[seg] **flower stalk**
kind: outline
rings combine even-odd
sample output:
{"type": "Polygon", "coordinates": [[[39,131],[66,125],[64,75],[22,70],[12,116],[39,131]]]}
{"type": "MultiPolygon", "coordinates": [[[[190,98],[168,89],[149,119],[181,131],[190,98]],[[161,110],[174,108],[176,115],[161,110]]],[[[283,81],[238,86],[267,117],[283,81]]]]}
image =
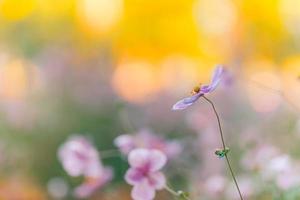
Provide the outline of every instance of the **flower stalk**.
{"type": "MultiPolygon", "coordinates": [[[[224,152],[228,152],[226,147],[225,142],[221,125],[220,118],[216,109],[213,102],[209,99],[203,95],[203,98],[210,104],[214,111],[215,115],[217,119],[220,135],[222,143],[223,149],[224,152]]],[[[235,185],[237,189],[241,200],[243,200],[243,196],[242,195],[238,184],[234,173],[229,160],[227,153],[225,153],[224,156],[232,177],[234,181],[235,185]]]]}
{"type": "Polygon", "coordinates": [[[166,184],[165,186],[165,190],[169,192],[171,194],[177,197],[181,200],[191,200],[189,197],[189,195],[187,193],[180,190],[178,191],[176,191],[171,188],[166,184]]]}

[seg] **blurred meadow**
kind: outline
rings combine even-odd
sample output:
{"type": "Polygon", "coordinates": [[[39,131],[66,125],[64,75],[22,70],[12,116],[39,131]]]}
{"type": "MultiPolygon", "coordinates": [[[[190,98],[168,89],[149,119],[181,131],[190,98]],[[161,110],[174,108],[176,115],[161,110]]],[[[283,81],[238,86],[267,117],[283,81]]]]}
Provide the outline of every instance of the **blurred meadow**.
{"type": "MultiPolygon", "coordinates": [[[[104,165],[112,167],[114,175],[111,181],[91,194],[87,199],[115,200],[120,199],[125,200],[130,199],[131,186],[124,181],[124,174],[129,166],[123,156],[101,154],[115,148],[114,139],[121,134],[133,134],[146,130],[166,140],[176,140],[180,145],[180,152],[163,170],[171,187],[189,192],[191,200],[230,200],[238,198],[232,180],[224,162],[214,155],[215,149],[221,147],[216,119],[209,104],[201,99],[194,105],[182,112],[171,111],[173,103],[187,95],[198,83],[208,83],[215,64],[224,64],[231,75],[227,83],[208,96],[215,104],[221,118],[226,141],[231,149],[229,154],[245,199],[266,200],[300,200],[300,0],[165,0],[161,1],[147,0],[0,0],[0,199],[17,200],[77,199],[72,190],[82,182],[82,177],[71,177],[64,170],[58,157],[58,148],[72,136],[80,135],[88,138],[99,151],[104,165]]],[[[175,199],[167,192],[163,190],[158,192],[155,199],[175,199]]]]}

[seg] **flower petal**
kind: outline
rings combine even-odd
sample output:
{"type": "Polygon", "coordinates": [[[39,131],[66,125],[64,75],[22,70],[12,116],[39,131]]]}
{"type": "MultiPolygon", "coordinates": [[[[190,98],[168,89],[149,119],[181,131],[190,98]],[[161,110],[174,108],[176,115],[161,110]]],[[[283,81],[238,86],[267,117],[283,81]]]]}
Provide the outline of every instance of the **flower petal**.
{"type": "Polygon", "coordinates": [[[126,134],[122,135],[121,135],[116,138],[115,138],[114,142],[115,146],[117,146],[123,154],[127,155],[135,146],[134,137],[130,135],[126,134]]]}
{"type": "Polygon", "coordinates": [[[135,149],[130,152],[128,157],[128,161],[131,167],[136,168],[144,168],[148,165],[149,161],[149,155],[150,151],[146,149],[142,148],[137,148],[139,149],[135,149]]]}
{"type": "Polygon", "coordinates": [[[99,155],[97,151],[94,146],[93,146],[89,140],[81,136],[72,136],[71,138],[67,140],[68,141],[61,145],[58,151],[58,156],[65,170],[69,175],[73,176],[77,176],[84,175],[86,172],[89,167],[90,169],[90,163],[96,163],[100,166],[102,165],[100,160],[99,159],[99,155]]]}
{"type": "Polygon", "coordinates": [[[154,199],[155,195],[155,189],[149,185],[150,184],[146,181],[144,181],[140,184],[138,184],[134,186],[132,191],[131,194],[132,198],[135,200],[150,200],[154,199]]]}
{"type": "Polygon", "coordinates": [[[93,194],[94,192],[102,187],[113,178],[113,172],[111,168],[104,168],[102,173],[101,176],[95,177],[86,177],[85,181],[82,184],[75,188],[74,193],[75,197],[80,198],[86,198],[93,194]]]}
{"type": "Polygon", "coordinates": [[[166,184],[166,179],[163,173],[159,172],[154,172],[150,174],[149,174],[148,178],[149,182],[149,184],[155,188],[155,189],[159,190],[164,188],[166,184]]]}
{"type": "Polygon", "coordinates": [[[154,172],[159,170],[166,164],[167,160],[167,158],[165,154],[158,150],[150,150],[149,159],[149,171],[154,172]]]}
{"type": "Polygon", "coordinates": [[[140,183],[144,180],[145,176],[143,174],[140,170],[133,168],[129,168],[131,169],[128,169],[125,175],[125,179],[127,183],[131,185],[135,185],[140,183]]]}
{"type": "Polygon", "coordinates": [[[196,101],[204,94],[202,93],[198,93],[192,96],[188,97],[187,97],[179,101],[173,105],[172,110],[181,110],[185,109],[189,106],[191,105],[196,101]]]}
{"type": "Polygon", "coordinates": [[[201,92],[205,94],[211,92],[211,85],[202,85],[201,90],[201,92]]]}
{"type": "Polygon", "coordinates": [[[86,198],[90,196],[97,188],[97,185],[91,185],[87,183],[84,183],[75,188],[74,192],[74,196],[77,198],[86,198]]]}
{"type": "Polygon", "coordinates": [[[216,88],[220,82],[223,74],[224,70],[222,65],[217,65],[213,73],[212,79],[210,84],[208,85],[202,86],[201,88],[201,92],[205,93],[209,93],[216,89],[216,88]]]}

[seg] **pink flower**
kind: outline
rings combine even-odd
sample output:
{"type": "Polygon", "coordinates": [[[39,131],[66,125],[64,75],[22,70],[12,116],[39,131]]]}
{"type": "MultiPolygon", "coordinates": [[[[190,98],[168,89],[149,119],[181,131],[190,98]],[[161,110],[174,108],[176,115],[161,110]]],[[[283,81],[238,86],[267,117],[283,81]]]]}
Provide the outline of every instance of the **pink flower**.
{"type": "Polygon", "coordinates": [[[154,150],[139,148],[131,151],[129,155],[128,160],[130,167],[126,173],[125,179],[128,184],[133,185],[133,189],[131,195],[134,200],[150,200],[154,199],[156,190],[160,190],[164,188],[166,181],[165,176],[159,171],[163,168],[167,161],[167,157],[159,150],[154,150]]]}
{"type": "Polygon", "coordinates": [[[281,189],[283,190],[287,190],[292,188],[293,187],[299,187],[300,183],[300,176],[298,170],[299,169],[290,169],[290,170],[282,172],[283,173],[278,173],[278,174],[275,181],[277,186],[281,189]]]}
{"type": "Polygon", "coordinates": [[[111,180],[113,176],[113,172],[111,168],[104,168],[101,175],[96,177],[86,177],[84,182],[79,186],[75,188],[74,195],[78,198],[85,198],[89,196],[93,193],[98,189],[105,185],[105,184],[111,180]]]}
{"type": "Polygon", "coordinates": [[[99,155],[97,151],[87,139],[81,136],[72,136],[70,139],[59,148],[58,155],[59,159],[62,163],[63,167],[67,173],[71,176],[82,176],[80,175],[89,176],[96,176],[99,172],[101,168],[101,162],[99,158],[99,155]]]}
{"type": "Polygon", "coordinates": [[[89,196],[97,189],[98,189],[111,180],[113,175],[112,170],[103,166],[101,160],[100,160],[98,151],[95,148],[85,137],[79,136],[73,136],[60,147],[58,153],[58,157],[62,164],[66,172],[71,176],[77,177],[78,176],[84,176],[85,180],[83,184],[75,189],[75,195],[80,198],[89,196]]]}
{"type": "Polygon", "coordinates": [[[147,129],[141,129],[137,134],[133,135],[126,134],[118,136],[114,141],[115,144],[120,150],[124,155],[129,155],[130,151],[136,148],[156,149],[161,151],[165,154],[166,154],[168,158],[172,158],[177,156],[181,151],[182,149],[180,145],[177,141],[171,140],[173,141],[167,141],[163,139],[163,138],[159,136],[154,134],[154,133],[147,129]]]}

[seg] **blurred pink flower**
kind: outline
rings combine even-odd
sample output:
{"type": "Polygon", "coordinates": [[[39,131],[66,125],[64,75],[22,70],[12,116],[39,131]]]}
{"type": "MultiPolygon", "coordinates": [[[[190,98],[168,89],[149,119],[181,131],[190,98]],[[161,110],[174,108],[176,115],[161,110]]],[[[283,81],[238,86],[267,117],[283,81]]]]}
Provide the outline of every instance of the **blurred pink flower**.
{"type": "Polygon", "coordinates": [[[163,139],[163,138],[159,136],[154,134],[154,133],[147,129],[142,129],[142,130],[137,133],[138,134],[132,135],[126,134],[118,136],[114,141],[115,144],[120,150],[124,155],[129,155],[130,151],[136,148],[156,149],[161,151],[165,154],[166,154],[168,158],[172,158],[176,156],[180,153],[182,149],[180,145],[177,141],[167,141],[163,139]]]}
{"type": "Polygon", "coordinates": [[[105,168],[102,164],[98,152],[88,139],[82,136],[73,136],[60,147],[58,152],[58,156],[66,172],[71,176],[85,176],[85,182],[80,186],[75,189],[75,195],[79,197],[86,197],[112,179],[113,174],[111,168],[105,168]]]}
{"type": "Polygon", "coordinates": [[[300,184],[300,176],[298,167],[297,163],[293,162],[293,161],[289,155],[285,154],[281,154],[273,158],[266,167],[266,169],[262,172],[264,176],[270,177],[275,179],[275,182],[278,187],[283,190],[286,190],[296,186],[300,184]]]}
{"type": "Polygon", "coordinates": [[[277,187],[283,190],[287,190],[293,187],[299,186],[300,184],[300,178],[299,169],[295,170],[296,169],[293,169],[286,171],[282,173],[281,174],[280,172],[276,178],[276,183],[277,187]]]}
{"type": "Polygon", "coordinates": [[[111,168],[104,168],[101,175],[96,177],[86,177],[84,182],[79,186],[75,188],[74,195],[78,198],[85,198],[89,196],[93,193],[98,189],[105,185],[105,184],[111,180],[113,176],[113,172],[111,168]]]}
{"type": "Polygon", "coordinates": [[[267,181],[271,181],[275,183],[277,187],[283,190],[286,190],[296,186],[300,185],[299,163],[295,162],[290,156],[279,151],[276,147],[269,145],[264,144],[248,152],[248,154],[244,157],[243,164],[251,170],[255,170],[259,173],[263,180],[267,181]]]}
{"type": "Polygon", "coordinates": [[[126,134],[122,134],[124,135],[121,135],[114,139],[114,144],[118,147],[121,152],[122,153],[126,155],[128,155],[132,149],[133,150],[137,145],[136,144],[135,137],[137,137],[132,135],[126,134]]]}
{"type": "Polygon", "coordinates": [[[264,144],[258,146],[253,149],[248,151],[244,157],[243,155],[242,164],[246,169],[251,170],[259,170],[259,171],[265,168],[272,158],[273,158],[279,154],[279,150],[274,146],[268,144],[264,144]]]}
{"type": "Polygon", "coordinates": [[[140,148],[131,151],[128,157],[128,160],[130,167],[126,173],[125,179],[128,184],[133,185],[133,189],[131,195],[134,200],[150,200],[154,199],[156,190],[160,190],[164,188],[166,182],[164,174],[159,171],[163,168],[167,161],[167,157],[159,150],[152,150],[140,148]]]}
{"type": "Polygon", "coordinates": [[[291,160],[289,155],[283,154],[281,154],[273,158],[269,161],[267,166],[266,167],[267,170],[271,172],[277,173],[281,173],[290,170],[292,166],[291,160]]]}
{"type": "Polygon", "coordinates": [[[82,175],[87,176],[93,176],[91,177],[97,176],[100,172],[102,167],[98,152],[87,139],[81,136],[72,136],[69,140],[60,147],[58,152],[58,156],[66,172],[71,176],[78,176],[82,175]]]}

